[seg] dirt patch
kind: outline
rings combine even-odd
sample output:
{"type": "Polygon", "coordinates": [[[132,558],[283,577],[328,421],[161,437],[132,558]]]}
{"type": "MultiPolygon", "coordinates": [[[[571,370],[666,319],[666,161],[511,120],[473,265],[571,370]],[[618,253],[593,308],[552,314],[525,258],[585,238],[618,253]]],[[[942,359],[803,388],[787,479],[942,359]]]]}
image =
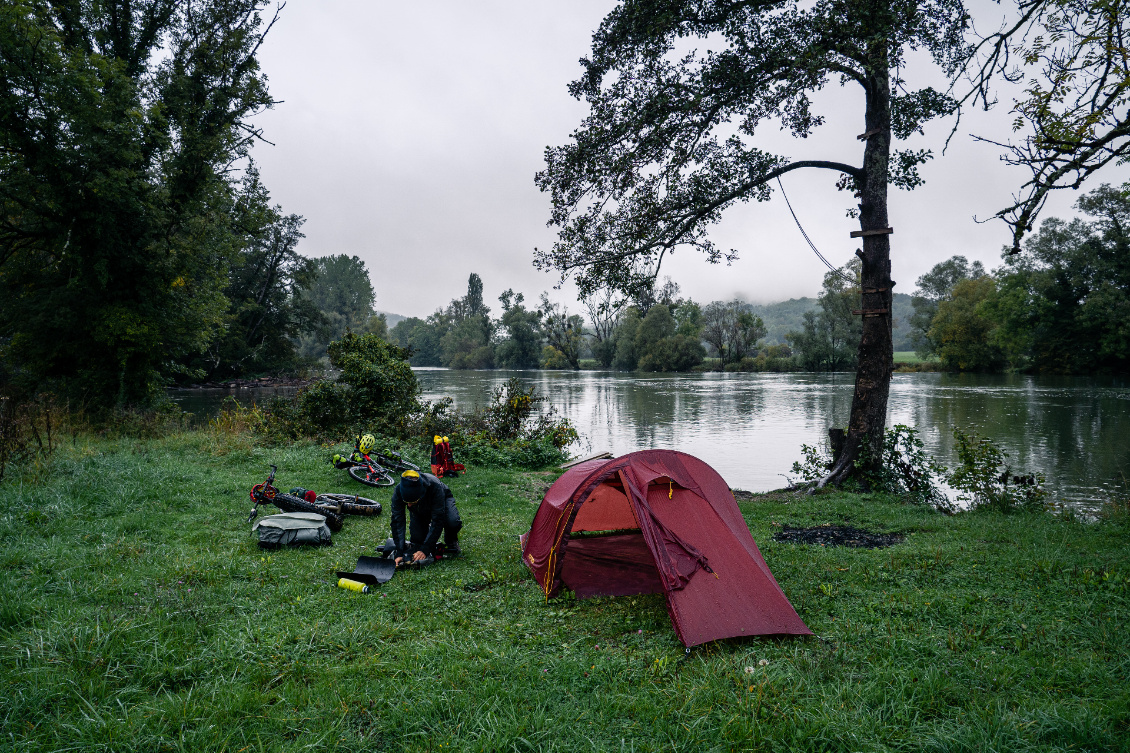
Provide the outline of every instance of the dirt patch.
{"type": "Polygon", "coordinates": [[[776,541],[825,546],[843,546],[861,548],[885,548],[904,541],[905,535],[894,533],[877,533],[849,526],[829,525],[801,528],[786,525],[771,537],[776,541]]]}

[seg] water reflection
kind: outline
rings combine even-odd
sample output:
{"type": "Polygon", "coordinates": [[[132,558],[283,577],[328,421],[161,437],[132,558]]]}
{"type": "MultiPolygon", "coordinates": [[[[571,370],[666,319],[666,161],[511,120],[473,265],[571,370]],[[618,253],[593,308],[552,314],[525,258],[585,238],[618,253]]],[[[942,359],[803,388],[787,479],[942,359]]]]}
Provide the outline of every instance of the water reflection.
{"type": "MultiPolygon", "coordinates": [[[[484,405],[492,390],[514,374],[538,386],[584,435],[584,451],[608,450],[620,454],[647,447],[677,448],[705,458],[733,485],[755,491],[781,487],[802,443],[820,442],[829,427],[847,424],[853,385],[851,375],[781,374],[626,375],[613,372],[455,372],[421,369],[418,373],[426,398],[450,396],[463,408],[484,405]]],[[[1130,467],[1130,390],[1125,381],[1004,375],[898,374],[892,379],[889,421],[918,427],[928,451],[947,465],[955,463],[953,427],[979,431],[1000,443],[1017,470],[1043,469],[1057,498],[1087,506],[1130,467]]]]}
{"type": "MultiPolygon", "coordinates": [[[[460,408],[483,406],[494,389],[513,375],[537,386],[583,435],[582,452],[609,450],[617,455],[649,447],[674,448],[698,455],[715,467],[732,486],[753,490],[780,488],[803,443],[821,442],[829,427],[847,425],[853,385],[851,375],[785,374],[735,374],[641,375],[612,372],[460,371],[417,369],[424,398],[452,397],[460,408]]],[[[1043,470],[1056,497],[1088,507],[1125,473],[1130,476],[1130,395],[1126,380],[994,375],[895,374],[890,390],[889,422],[917,426],[929,452],[948,466],[955,462],[952,428],[973,429],[993,438],[1008,452],[1016,470],[1043,470]]],[[[268,397],[266,390],[199,390],[173,393],[182,406],[203,416],[214,414],[222,400],[230,396],[246,403],[268,397]]],[[[293,388],[278,388],[278,394],[293,394],[293,388]]]]}

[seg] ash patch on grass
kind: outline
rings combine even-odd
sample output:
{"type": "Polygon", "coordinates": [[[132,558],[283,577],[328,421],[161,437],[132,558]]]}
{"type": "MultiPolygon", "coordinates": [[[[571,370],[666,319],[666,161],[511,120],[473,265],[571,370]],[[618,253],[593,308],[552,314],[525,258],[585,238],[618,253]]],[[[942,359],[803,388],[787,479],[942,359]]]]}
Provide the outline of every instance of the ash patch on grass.
{"type": "Polygon", "coordinates": [[[785,525],[782,530],[772,535],[773,540],[795,543],[824,546],[843,546],[861,548],[882,548],[901,543],[905,538],[902,534],[892,533],[877,533],[849,526],[827,524],[826,525],[803,528],[785,525]]]}

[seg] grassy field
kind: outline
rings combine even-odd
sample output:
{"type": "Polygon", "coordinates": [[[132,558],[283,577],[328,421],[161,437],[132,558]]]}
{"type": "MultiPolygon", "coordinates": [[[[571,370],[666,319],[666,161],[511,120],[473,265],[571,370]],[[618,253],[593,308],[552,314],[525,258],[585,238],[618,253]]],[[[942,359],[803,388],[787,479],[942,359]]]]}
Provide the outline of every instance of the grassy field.
{"type": "Polygon", "coordinates": [[[347,569],[386,536],[387,518],[349,520],[331,548],[264,552],[249,538],[247,489],[277,463],[280,485],[349,491],[357,486],[325,462],[333,449],[307,444],[269,450],[201,432],[148,441],[76,440],[39,482],[5,480],[0,528],[0,746],[10,751],[514,751],[784,751],[1125,751],[1130,739],[1130,552],[1126,527],[1043,516],[967,514],[951,517],[881,498],[835,493],[813,497],[766,495],[741,503],[749,525],[786,594],[819,638],[730,640],[697,648],[688,656],[675,638],[661,597],[546,600],[518,560],[517,541],[554,473],[476,469],[452,483],[464,521],[465,558],[398,575],[376,594],[360,595],[335,588],[334,570],[347,569]],[[828,549],[772,541],[780,526],[843,523],[907,535],[904,543],[881,550],[828,549]]]}

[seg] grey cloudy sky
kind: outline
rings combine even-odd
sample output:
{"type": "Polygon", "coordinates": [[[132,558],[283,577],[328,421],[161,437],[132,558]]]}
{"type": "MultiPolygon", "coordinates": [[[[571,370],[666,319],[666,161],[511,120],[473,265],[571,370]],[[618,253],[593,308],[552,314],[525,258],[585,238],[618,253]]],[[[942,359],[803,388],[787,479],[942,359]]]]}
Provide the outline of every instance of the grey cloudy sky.
{"type": "MultiPolygon", "coordinates": [[[[277,107],[257,120],[274,146],[260,145],[254,151],[266,184],[285,211],[306,217],[301,252],[310,257],[344,252],[364,259],[370,270],[380,310],[423,317],[464,292],[469,273],[480,273],[491,305],[507,287],[534,299],[558,280],[531,267],[532,248],[551,246],[556,233],[546,226],[550,201],[532,183],[546,146],[564,144],[588,110],[565,91],[589,49],[592,32],[615,3],[608,0],[424,0],[410,3],[377,0],[290,0],[260,54],[277,107]]],[[[1024,175],[999,163],[997,148],[969,139],[970,132],[1007,137],[1007,106],[992,114],[967,116],[948,151],[922,168],[927,184],[912,192],[892,191],[891,206],[893,275],[899,292],[911,292],[916,278],[938,262],[958,252],[994,268],[1009,235],[1002,222],[975,223],[1005,205],[1024,175]]],[[[734,206],[711,233],[719,246],[740,251],[734,265],[708,265],[697,252],[682,250],[663,266],[689,296],[702,302],[735,297],[765,303],[817,293],[825,269],[804,243],[779,193],[770,202],[734,206]]],[[[786,191],[810,238],[834,264],[848,261],[856,245],[848,236],[859,224],[845,216],[848,195],[834,190],[834,172],[802,169],[784,177],[786,191]]],[[[859,163],[863,148],[854,136],[862,131],[862,93],[833,85],[816,100],[828,121],[813,137],[799,143],[768,127],[761,146],[798,159],[819,158],[859,163]]],[[[951,124],[945,123],[906,145],[938,151],[951,124]]],[[[1076,193],[1060,192],[1044,215],[1069,216],[1076,193]]],[[[1124,168],[1099,176],[1111,184],[1130,178],[1130,169],[1124,168]]],[[[551,295],[578,308],[570,285],[551,295]]]]}

